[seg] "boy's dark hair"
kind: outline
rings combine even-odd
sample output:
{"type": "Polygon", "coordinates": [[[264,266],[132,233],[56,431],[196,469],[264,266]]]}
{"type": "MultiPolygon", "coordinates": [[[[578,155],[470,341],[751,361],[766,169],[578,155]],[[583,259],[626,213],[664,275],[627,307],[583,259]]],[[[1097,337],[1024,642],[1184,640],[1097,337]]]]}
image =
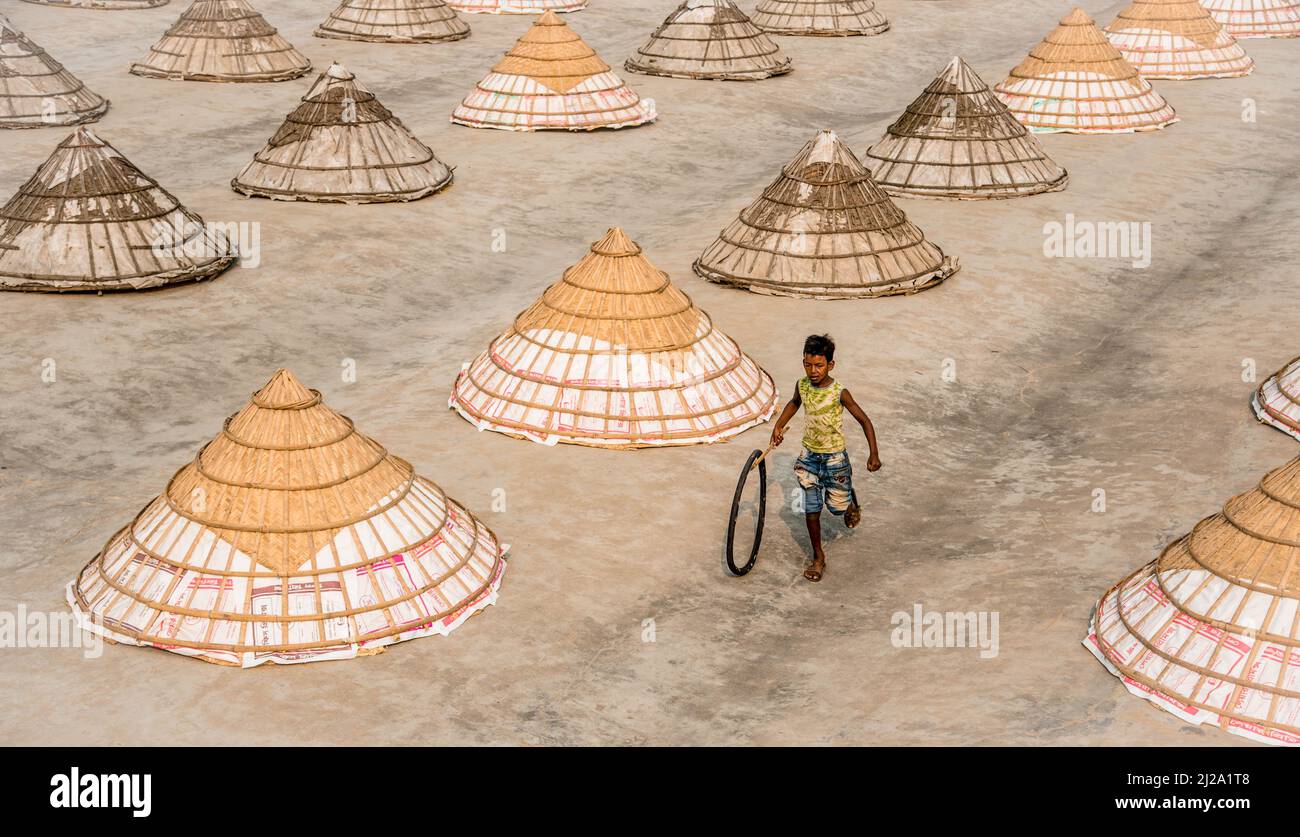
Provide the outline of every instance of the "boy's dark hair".
{"type": "Polygon", "coordinates": [[[804,355],[823,356],[829,362],[834,360],[835,343],[831,336],[827,334],[821,335],[811,335],[806,338],[803,350],[804,355]]]}

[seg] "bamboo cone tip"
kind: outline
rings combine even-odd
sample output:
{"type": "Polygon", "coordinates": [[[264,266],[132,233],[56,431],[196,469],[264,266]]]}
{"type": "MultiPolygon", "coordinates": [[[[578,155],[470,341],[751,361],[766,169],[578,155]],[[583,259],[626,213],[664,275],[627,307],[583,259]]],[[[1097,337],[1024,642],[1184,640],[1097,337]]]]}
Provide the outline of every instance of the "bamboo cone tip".
{"type": "Polygon", "coordinates": [[[290,408],[316,401],[317,395],[309,389],[288,369],[280,368],[271,377],[266,384],[253,395],[253,402],[259,406],[272,409],[281,409],[290,408]]]}
{"type": "Polygon", "coordinates": [[[1094,25],[1094,20],[1081,8],[1076,6],[1067,16],[1061,20],[1061,25],[1094,25]]]}
{"type": "Polygon", "coordinates": [[[351,80],[355,78],[354,74],[347,70],[344,66],[337,62],[332,62],[330,67],[323,73],[333,79],[344,80],[351,80]]]}
{"type": "Polygon", "coordinates": [[[635,255],[641,252],[641,248],[632,240],[625,233],[620,227],[611,227],[601,239],[592,245],[591,249],[593,253],[608,256],[628,256],[635,255]]]}
{"type": "Polygon", "coordinates": [[[563,21],[554,10],[548,9],[538,20],[535,25],[542,26],[546,26],[557,25],[561,26],[565,25],[563,21]]]}

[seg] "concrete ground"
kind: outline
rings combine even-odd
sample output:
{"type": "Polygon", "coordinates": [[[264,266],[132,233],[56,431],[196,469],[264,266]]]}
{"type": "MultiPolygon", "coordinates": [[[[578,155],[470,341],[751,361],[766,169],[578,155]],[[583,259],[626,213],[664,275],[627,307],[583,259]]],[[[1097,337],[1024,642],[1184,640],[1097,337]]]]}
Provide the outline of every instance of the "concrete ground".
{"type": "MultiPolygon", "coordinates": [[[[170,84],[125,73],[186,5],[112,14],[5,2],[3,12],[114,104],[96,130],[206,219],[261,223],[261,264],[193,287],[102,297],[0,293],[0,610],[63,611],[63,586],[279,366],[288,366],[367,432],[478,513],[513,547],[500,602],[448,637],[411,641],[367,660],[238,671],[141,648],[0,650],[0,742],[11,744],[1242,744],[1239,738],[1186,725],[1129,694],[1079,645],[1098,595],[1298,449],[1294,441],[1251,418],[1243,362],[1266,375],[1300,350],[1296,239],[1300,42],[1246,41],[1259,67],[1248,79],[1158,83],[1184,121],[1155,135],[1044,137],[1047,150],[1072,173],[1067,192],[999,203],[901,201],[908,214],[964,267],[945,285],[909,298],[821,302],[768,298],[706,284],[691,274],[690,263],[820,127],[835,128],[860,154],[956,52],[995,84],[1072,6],[1055,0],[879,0],[895,28],[881,38],[781,39],[797,66],[792,75],[755,84],[691,82],[623,74],[662,114],[654,126],[588,135],[519,135],[451,126],[448,112],[529,24],[526,19],[473,16],[473,37],[447,46],[385,46],[313,39],[331,0],[279,0],[261,9],[320,68],[340,59],[457,172],[450,192],[408,205],[355,207],[245,200],[227,186],[315,78],[265,85],[170,84]],[[861,529],[828,540],[829,573],[819,586],[801,580],[807,537],[789,502],[796,436],[774,456],[767,537],[757,570],[740,580],[721,572],[721,543],[735,476],[748,451],[766,442],[767,426],[726,445],[632,452],[543,447],[473,429],[445,407],[455,373],[615,223],[791,392],[805,333],[830,331],[840,343],[837,374],[876,420],[885,468],[868,475],[861,435],[849,437],[867,513],[861,529]],[[1153,264],[1143,271],[1122,260],[1045,258],[1043,224],[1078,219],[1152,222],[1153,264]],[[894,648],[890,617],[919,603],[928,611],[997,611],[1001,646],[993,660],[970,648],[894,648]],[[42,382],[43,360],[57,362],[57,382],[42,382]],[[357,382],[341,381],[344,360],[356,360],[357,382]],[[492,512],[493,490],[505,489],[506,512],[492,512]],[[1255,100],[1257,122],[1242,121],[1244,100],[1255,100]],[[1095,489],[1106,491],[1106,512],[1092,512],[1095,489]],[[491,250],[501,228],[509,249],[491,250]]],[[[567,20],[614,66],[644,41],[676,0],[599,0],[567,20]]],[[[0,195],[11,195],[66,133],[44,128],[0,135],[0,195]]],[[[1105,23],[1127,3],[1083,0],[1082,7],[1105,23]]]]}

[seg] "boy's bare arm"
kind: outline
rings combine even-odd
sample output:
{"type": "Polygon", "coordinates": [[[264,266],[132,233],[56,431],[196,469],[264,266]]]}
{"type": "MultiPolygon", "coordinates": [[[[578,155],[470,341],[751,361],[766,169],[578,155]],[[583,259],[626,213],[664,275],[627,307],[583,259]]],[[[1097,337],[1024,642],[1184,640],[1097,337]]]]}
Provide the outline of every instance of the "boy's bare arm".
{"type": "Polygon", "coordinates": [[[867,465],[868,471],[874,472],[881,467],[874,427],[869,417],[856,402],[848,390],[844,389],[841,394],[841,403],[854,419],[858,421],[869,443],[870,453],[867,465]]]}
{"type": "Polygon", "coordinates": [[[801,407],[801,400],[797,384],[794,388],[794,394],[790,401],[784,407],[773,428],[770,441],[772,446],[779,446],[783,441],[785,427],[801,407]]]}

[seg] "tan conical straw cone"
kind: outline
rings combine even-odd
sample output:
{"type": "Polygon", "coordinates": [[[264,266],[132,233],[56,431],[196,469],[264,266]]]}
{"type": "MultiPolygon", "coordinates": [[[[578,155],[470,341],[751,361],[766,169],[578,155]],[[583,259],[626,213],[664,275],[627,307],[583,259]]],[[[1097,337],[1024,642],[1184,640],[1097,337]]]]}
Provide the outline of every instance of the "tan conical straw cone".
{"type": "Polygon", "coordinates": [[[390,112],[347,69],[336,63],[323,73],[274,136],[232,182],[235,192],[272,199],[355,203],[374,203],[415,200],[434,194],[452,184],[453,170],[443,163],[390,112]]]}
{"type": "Polygon", "coordinates": [[[822,299],[866,298],[915,293],[939,284],[958,270],[959,264],[934,245],[874,181],[866,168],[833,132],[823,130],[810,140],[772,183],[718,237],[694,263],[695,272],[703,278],[756,293],[822,299]]]}
{"type": "Polygon", "coordinates": [[[1266,475],[1256,488],[1229,500],[1220,514],[1204,519],[1152,561],[1115,585],[1099,599],[1084,645],[1133,693],[1193,724],[1212,724],[1232,733],[1266,743],[1300,745],[1300,581],[1300,458],[1266,475]]]}
{"type": "Polygon", "coordinates": [[[315,31],[316,37],[382,43],[433,43],[459,40],[470,36],[470,28],[444,0],[343,0],[315,31]]]}
{"type": "Polygon", "coordinates": [[[201,217],[180,204],[177,199],[84,125],[64,140],[34,174],[0,210],[0,290],[47,291],[59,292],[137,290],[206,279],[221,273],[238,259],[234,245],[221,231],[209,228],[201,217]]]}
{"type": "Polygon", "coordinates": [[[1300,0],[1201,0],[1201,4],[1234,38],[1292,38],[1300,36],[1300,0]]]}
{"type": "Polygon", "coordinates": [[[873,180],[890,195],[963,199],[1008,198],[1061,190],[1067,185],[1068,174],[1048,156],[1040,143],[1010,112],[963,59],[955,56],[939,75],[887,130],[883,138],[866,151],[863,162],[870,168],[873,180]]]}
{"type": "Polygon", "coordinates": [[[435,485],[323,403],[322,396],[282,368],[170,481],[164,492],[115,535],[68,586],[68,600],[83,627],[121,643],[154,647],[211,662],[246,667],[350,658],[380,652],[388,645],[417,637],[446,634],[495,601],[505,567],[503,547],[490,529],[435,485]]]}
{"type": "Polygon", "coordinates": [[[759,0],[751,19],[760,28],[771,33],[786,35],[825,36],[856,36],[882,34],[890,28],[890,23],[876,7],[873,0],[759,0]]]}
{"type": "Polygon", "coordinates": [[[477,427],[548,445],[560,443],[617,449],[711,443],[727,439],[769,419],[778,405],[774,380],[658,269],[620,228],[613,228],[555,283],[476,359],[466,365],[453,387],[449,405],[477,427]]]}
{"type": "Polygon", "coordinates": [[[755,80],[791,72],[791,62],[774,40],[753,24],[733,0],[685,0],[652,35],[649,41],[624,63],[628,71],[670,77],[712,80],[755,80]]]}
{"type": "Polygon", "coordinates": [[[1121,133],[1158,130],[1178,121],[1175,112],[1164,99],[1115,48],[1091,18],[1081,8],[1074,9],[994,90],[1011,113],[1030,129],[1038,132],[1121,133]]]}
{"type": "Polygon", "coordinates": [[[130,72],[144,77],[186,81],[251,83],[286,81],[303,75],[311,70],[311,62],[286,40],[245,0],[194,0],[143,60],[131,65],[130,72]]]}
{"type": "Polygon", "coordinates": [[[1132,6],[1122,12],[1105,29],[1108,38],[1136,70],[1148,79],[1180,80],[1245,76],[1251,73],[1255,64],[1239,43],[1195,0],[1135,0],[1132,6]]]}
{"type": "Polygon", "coordinates": [[[554,11],[546,11],[452,113],[451,122],[471,127],[518,131],[557,130],[581,131],[638,126],[653,121],[657,116],[652,100],[642,100],[554,11]]]}
{"type": "Polygon", "coordinates": [[[96,121],[108,110],[109,102],[93,92],[0,14],[0,128],[26,128],[56,126],[69,126],[96,121]]]}

